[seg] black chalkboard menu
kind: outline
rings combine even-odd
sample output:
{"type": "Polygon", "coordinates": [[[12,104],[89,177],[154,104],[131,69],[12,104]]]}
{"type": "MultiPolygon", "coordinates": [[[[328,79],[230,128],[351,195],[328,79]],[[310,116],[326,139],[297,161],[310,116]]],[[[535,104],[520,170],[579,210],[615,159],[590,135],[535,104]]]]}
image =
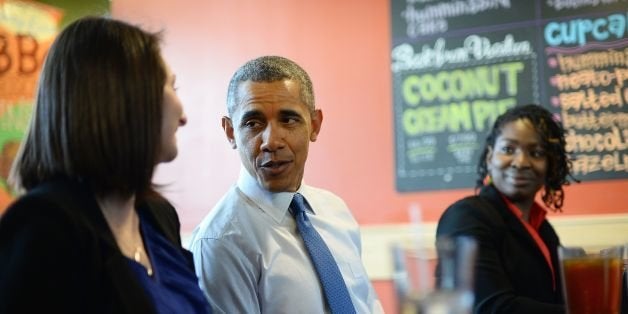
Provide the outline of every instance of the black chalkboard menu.
{"type": "Polygon", "coordinates": [[[477,161],[485,138],[496,117],[507,109],[520,104],[537,103],[551,110],[566,128],[568,148],[572,154],[574,175],[582,181],[628,178],[628,37],[628,0],[391,0],[392,28],[391,66],[393,81],[393,96],[395,135],[396,184],[398,191],[422,191],[471,187],[475,185],[477,161]]]}

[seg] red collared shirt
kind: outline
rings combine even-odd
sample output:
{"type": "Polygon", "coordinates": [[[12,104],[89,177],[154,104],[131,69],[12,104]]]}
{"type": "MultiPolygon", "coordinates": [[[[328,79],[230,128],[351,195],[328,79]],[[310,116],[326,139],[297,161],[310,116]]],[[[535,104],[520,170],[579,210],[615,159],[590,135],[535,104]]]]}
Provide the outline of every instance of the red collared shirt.
{"type": "Polygon", "coordinates": [[[553,288],[556,289],[556,280],[555,271],[551,260],[551,256],[546,244],[545,243],[538,233],[539,228],[545,219],[548,212],[539,204],[535,200],[530,210],[528,222],[523,219],[523,212],[506,197],[502,194],[502,198],[505,202],[510,210],[520,221],[534,240],[544,257],[551,271],[552,275],[553,288]]]}

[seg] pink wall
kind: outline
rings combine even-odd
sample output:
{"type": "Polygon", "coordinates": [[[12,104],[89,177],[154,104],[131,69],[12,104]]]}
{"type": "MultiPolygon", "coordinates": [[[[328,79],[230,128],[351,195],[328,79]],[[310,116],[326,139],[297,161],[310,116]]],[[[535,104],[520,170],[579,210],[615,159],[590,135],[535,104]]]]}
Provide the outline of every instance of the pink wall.
{"type": "MultiPolygon", "coordinates": [[[[332,190],[344,198],[361,224],[407,222],[407,209],[412,202],[421,202],[427,220],[436,220],[447,205],[472,191],[466,190],[400,194],[394,188],[394,154],[390,59],[390,12],[388,0],[307,1],[303,0],[201,0],[112,0],[112,11],[114,16],[153,30],[164,30],[164,55],[176,73],[180,92],[190,123],[179,132],[180,154],[176,161],[159,169],[158,178],[160,183],[168,183],[167,194],[178,207],[185,233],[191,231],[235,180],[239,170],[238,154],[229,148],[220,128],[220,117],[225,114],[226,87],[231,74],[245,61],[264,54],[279,54],[295,60],[309,72],[314,82],[318,106],[323,110],[325,118],[319,140],[311,146],[306,176],[307,183],[332,190]]],[[[583,183],[568,188],[564,215],[626,212],[628,200],[628,179],[605,182],[583,183]]],[[[377,282],[376,287],[389,313],[393,307],[390,282],[377,282]]]]}

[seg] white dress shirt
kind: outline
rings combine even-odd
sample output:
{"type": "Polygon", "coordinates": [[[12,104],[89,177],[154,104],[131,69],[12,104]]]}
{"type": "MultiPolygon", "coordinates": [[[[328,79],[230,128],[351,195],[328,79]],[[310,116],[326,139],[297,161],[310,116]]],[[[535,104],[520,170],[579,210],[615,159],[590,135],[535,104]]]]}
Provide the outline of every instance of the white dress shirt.
{"type": "MultiPolygon", "coordinates": [[[[211,303],[214,313],[327,313],[324,295],[315,270],[296,227],[296,223],[288,209],[293,197],[293,192],[272,193],[262,189],[246,170],[242,169],[237,185],[232,187],[194,231],[191,240],[190,248],[194,255],[195,267],[200,280],[200,285],[211,303]]],[[[357,313],[384,313],[361,261],[361,243],[359,227],[346,205],[339,197],[327,191],[302,184],[297,192],[303,195],[313,210],[308,217],[331,251],[340,269],[357,313]]]]}

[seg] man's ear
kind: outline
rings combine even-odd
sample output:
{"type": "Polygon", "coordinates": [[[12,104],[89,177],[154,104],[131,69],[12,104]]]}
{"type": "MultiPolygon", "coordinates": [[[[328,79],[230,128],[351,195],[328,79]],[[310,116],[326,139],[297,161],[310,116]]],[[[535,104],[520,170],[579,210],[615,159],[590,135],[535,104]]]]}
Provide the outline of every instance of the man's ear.
{"type": "Polygon", "coordinates": [[[311,118],[312,126],[312,131],[310,135],[310,141],[315,142],[320,131],[323,120],[323,115],[322,110],[318,109],[316,109],[312,114],[311,118]]]}
{"type": "Polygon", "coordinates": [[[223,116],[222,119],[222,127],[228,140],[231,145],[232,149],[237,149],[237,145],[234,136],[234,130],[231,119],[227,116],[223,116]]]}

